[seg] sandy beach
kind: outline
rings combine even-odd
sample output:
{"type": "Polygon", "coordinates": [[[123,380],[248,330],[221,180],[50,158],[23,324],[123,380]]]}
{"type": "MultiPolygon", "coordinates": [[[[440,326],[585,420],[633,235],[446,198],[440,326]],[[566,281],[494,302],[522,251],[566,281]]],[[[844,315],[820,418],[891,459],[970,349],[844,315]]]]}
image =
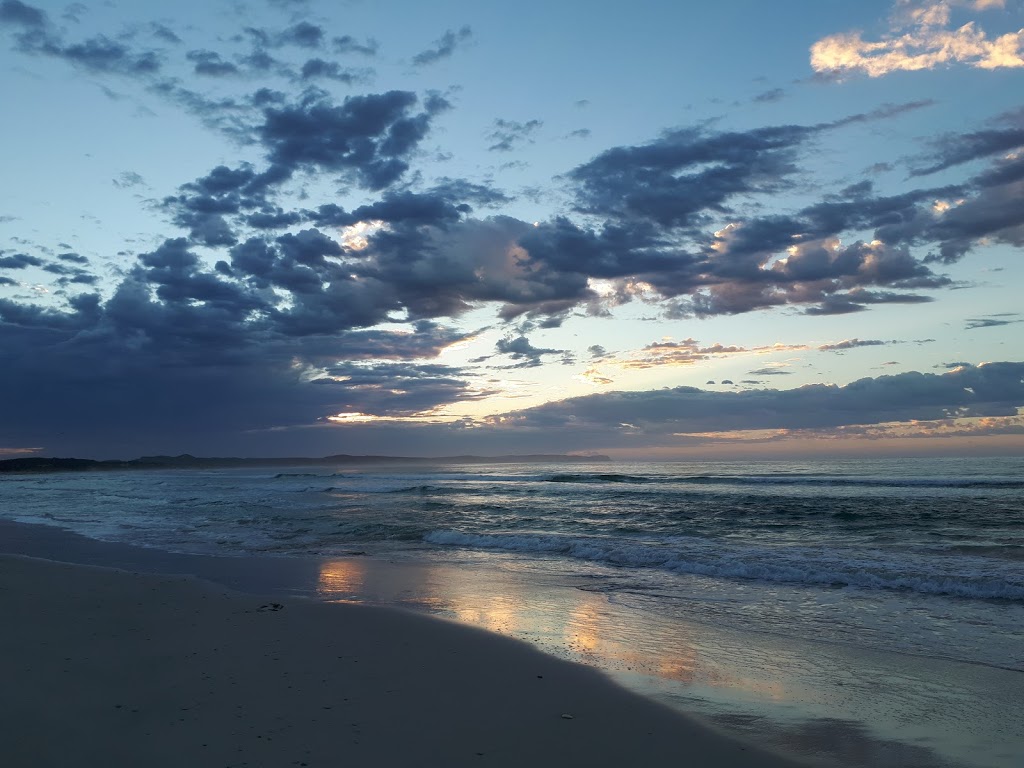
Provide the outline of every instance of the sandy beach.
{"type": "Polygon", "coordinates": [[[244,595],[192,578],[156,576],[14,556],[0,556],[0,609],[5,629],[0,635],[0,723],[0,757],[6,766],[83,766],[566,765],[792,766],[791,762],[726,737],[697,722],[616,686],[595,670],[563,662],[516,641],[436,619],[383,608],[244,595]]]}

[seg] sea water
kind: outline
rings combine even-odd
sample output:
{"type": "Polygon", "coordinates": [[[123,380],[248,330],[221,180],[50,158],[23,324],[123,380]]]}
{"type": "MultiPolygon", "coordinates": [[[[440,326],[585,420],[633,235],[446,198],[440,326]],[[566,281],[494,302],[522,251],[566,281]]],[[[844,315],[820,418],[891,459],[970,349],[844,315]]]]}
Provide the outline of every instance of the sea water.
{"type": "Polygon", "coordinates": [[[775,746],[852,765],[1017,765],[1024,747],[1024,458],[812,462],[742,462],[518,464],[95,472],[9,475],[0,477],[0,517],[58,526],[92,538],[185,553],[317,557],[322,566],[316,597],[394,603],[457,618],[534,642],[551,652],[603,667],[621,680],[730,729],[776,733],[775,746]]]}

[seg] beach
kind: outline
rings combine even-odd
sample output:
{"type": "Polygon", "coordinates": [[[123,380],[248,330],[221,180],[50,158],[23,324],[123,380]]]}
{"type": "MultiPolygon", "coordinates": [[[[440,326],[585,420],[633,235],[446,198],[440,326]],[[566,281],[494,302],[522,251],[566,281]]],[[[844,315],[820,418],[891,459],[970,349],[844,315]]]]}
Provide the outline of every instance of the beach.
{"type": "Polygon", "coordinates": [[[6,628],[0,635],[0,723],[0,755],[6,766],[203,766],[444,765],[448,766],[599,765],[787,766],[795,764],[718,733],[706,726],[616,686],[597,671],[561,661],[508,638],[399,610],[240,594],[194,578],[159,576],[13,556],[0,557],[0,611],[6,628]]]}
{"type": "MultiPolygon", "coordinates": [[[[1020,461],[441,465],[408,467],[277,467],[10,474],[0,482],[0,553],[94,568],[113,581],[80,599],[69,598],[85,577],[47,568],[45,578],[26,579],[19,608],[3,610],[25,632],[4,663],[41,651],[38,640],[65,644],[50,666],[94,675],[75,683],[76,690],[104,691],[122,675],[91,661],[77,671],[64,660],[146,655],[133,675],[143,698],[173,692],[177,715],[159,726],[205,729],[208,721],[232,738],[265,735],[274,719],[230,710],[265,701],[285,712],[289,725],[351,736],[345,747],[366,749],[375,733],[406,733],[406,725],[430,710],[412,740],[457,749],[474,733],[495,734],[462,758],[457,753],[432,762],[455,765],[465,758],[537,764],[584,748],[568,741],[544,750],[547,739],[583,734],[581,720],[595,724],[593,765],[687,760],[694,744],[705,742],[692,731],[722,734],[728,744],[754,745],[788,759],[843,768],[1017,768],[1024,754],[1024,512],[1020,461]],[[605,720],[532,683],[562,677],[487,678],[512,669],[506,650],[600,680],[605,720]],[[358,690],[364,716],[338,724],[321,701],[327,690],[358,690]],[[630,719],[634,711],[683,723],[670,736],[630,719]],[[338,656],[375,654],[374,684],[337,673],[369,673],[369,660],[338,668],[338,656]],[[179,647],[196,654],[172,675],[160,675],[179,647]],[[145,625],[125,636],[125,617],[150,615],[145,625]],[[161,599],[123,598],[126,583],[139,595],[152,586],[161,599]],[[223,608],[200,617],[195,606],[226,599],[223,608]],[[208,590],[200,600],[179,600],[179,589],[208,590]],[[553,721],[517,720],[552,707],[553,721]],[[85,613],[80,608],[95,599],[111,600],[85,613]],[[388,615],[394,631],[373,630],[388,615]],[[449,643],[469,643],[457,656],[449,643]]],[[[37,723],[91,721],[95,701],[63,693],[47,716],[53,682],[23,679],[7,693],[21,713],[21,690],[40,691],[37,723]]],[[[29,728],[8,729],[23,744],[56,748],[75,739],[28,739],[29,728]]],[[[729,764],[728,751],[703,764],[729,764]]]]}

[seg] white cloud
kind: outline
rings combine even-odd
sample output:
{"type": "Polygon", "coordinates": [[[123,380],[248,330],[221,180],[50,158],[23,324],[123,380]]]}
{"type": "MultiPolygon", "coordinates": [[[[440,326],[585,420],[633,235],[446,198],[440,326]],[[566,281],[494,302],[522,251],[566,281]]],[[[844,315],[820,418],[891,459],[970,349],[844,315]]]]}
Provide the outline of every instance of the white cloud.
{"type": "Polygon", "coordinates": [[[887,34],[877,41],[865,40],[858,30],[828,36],[814,43],[810,50],[811,67],[817,72],[835,74],[861,72],[875,78],[897,71],[912,71],[932,69],[944,65],[958,63],[981,69],[1013,68],[1024,67],[1024,29],[991,37],[972,20],[956,28],[950,25],[953,6],[962,6],[978,11],[1004,8],[1005,0],[929,0],[920,3],[901,0],[897,3],[887,34]]]}

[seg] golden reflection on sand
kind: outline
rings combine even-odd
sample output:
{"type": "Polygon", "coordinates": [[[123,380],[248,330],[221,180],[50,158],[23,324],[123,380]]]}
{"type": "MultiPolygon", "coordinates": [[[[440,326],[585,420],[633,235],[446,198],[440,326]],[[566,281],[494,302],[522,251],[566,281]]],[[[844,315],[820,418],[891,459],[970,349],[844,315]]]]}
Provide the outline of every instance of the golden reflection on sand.
{"type": "Polygon", "coordinates": [[[474,604],[448,605],[458,621],[505,635],[516,636],[521,632],[526,631],[523,613],[517,610],[514,600],[497,600],[485,605],[474,604]]]}
{"type": "Polygon", "coordinates": [[[570,588],[540,589],[514,575],[497,570],[475,571],[438,565],[422,565],[408,571],[377,567],[373,560],[341,559],[321,563],[317,591],[321,598],[336,601],[396,603],[444,615],[468,625],[545,646],[576,661],[608,670],[690,685],[742,691],[757,698],[778,701],[799,698],[799,688],[774,675],[776,665],[763,658],[747,665],[738,655],[733,663],[722,663],[721,654],[702,646],[710,638],[695,625],[638,614],[610,604],[604,594],[570,588]]]}
{"type": "Polygon", "coordinates": [[[327,599],[349,599],[363,591],[365,583],[366,570],[364,564],[355,560],[334,560],[321,563],[317,586],[317,595],[327,599]]]}
{"type": "Polygon", "coordinates": [[[636,638],[622,635],[622,629],[607,613],[607,606],[604,597],[590,593],[581,593],[581,599],[568,614],[563,634],[564,643],[584,660],[600,666],[613,666],[636,672],[687,683],[693,682],[697,661],[697,651],[684,637],[674,637],[671,644],[635,643],[636,638]]]}

